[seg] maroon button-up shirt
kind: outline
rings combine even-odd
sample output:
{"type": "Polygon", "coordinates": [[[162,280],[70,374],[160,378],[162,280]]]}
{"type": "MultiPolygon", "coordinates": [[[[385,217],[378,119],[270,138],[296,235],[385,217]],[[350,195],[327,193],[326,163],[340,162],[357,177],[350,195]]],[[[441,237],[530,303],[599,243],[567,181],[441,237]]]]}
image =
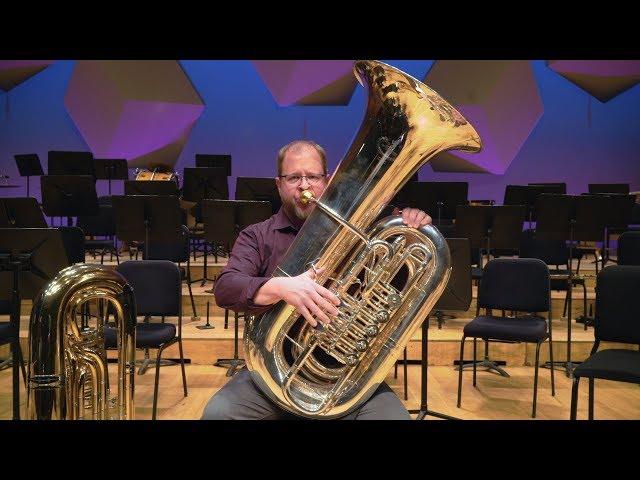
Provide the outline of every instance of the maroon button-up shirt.
{"type": "Polygon", "coordinates": [[[268,310],[270,306],[256,305],[253,301],[254,296],[261,286],[270,279],[272,273],[295,238],[302,222],[292,222],[281,207],[278,212],[263,222],[251,225],[240,232],[232,250],[228,263],[216,281],[214,293],[217,305],[235,311],[256,314],[268,310]]]}

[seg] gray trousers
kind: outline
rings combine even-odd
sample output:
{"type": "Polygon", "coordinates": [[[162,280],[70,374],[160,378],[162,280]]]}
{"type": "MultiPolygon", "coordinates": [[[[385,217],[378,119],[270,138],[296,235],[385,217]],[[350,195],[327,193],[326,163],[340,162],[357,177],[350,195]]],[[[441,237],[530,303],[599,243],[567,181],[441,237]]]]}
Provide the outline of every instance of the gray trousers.
{"type": "MultiPolygon", "coordinates": [[[[297,419],[301,418],[279,408],[258,389],[251,379],[248,370],[242,369],[217,392],[210,400],[205,408],[202,416],[202,420],[262,420],[297,419]]],[[[339,420],[410,420],[410,415],[400,400],[385,382],[381,385],[367,402],[358,409],[343,417],[339,420]]]]}

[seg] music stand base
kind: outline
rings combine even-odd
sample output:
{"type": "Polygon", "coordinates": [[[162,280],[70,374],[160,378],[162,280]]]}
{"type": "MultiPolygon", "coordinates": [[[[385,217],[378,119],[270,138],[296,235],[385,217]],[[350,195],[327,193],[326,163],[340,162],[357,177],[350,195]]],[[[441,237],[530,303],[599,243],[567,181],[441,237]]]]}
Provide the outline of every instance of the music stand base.
{"type": "Polygon", "coordinates": [[[554,361],[553,364],[551,362],[547,361],[540,367],[545,368],[559,368],[565,370],[565,375],[569,378],[573,378],[573,372],[575,365],[582,362],[568,362],[554,361]]]}
{"type": "MultiPolygon", "coordinates": [[[[140,366],[137,373],[139,375],[144,375],[149,367],[155,367],[156,361],[149,358],[145,358],[144,360],[137,360],[135,363],[140,366]]],[[[170,360],[162,359],[160,361],[160,366],[178,365],[178,363],[170,360]]]]}
{"type": "Polygon", "coordinates": [[[228,377],[232,377],[241,368],[246,364],[244,359],[235,358],[233,359],[218,359],[213,365],[219,367],[228,368],[226,375],[228,377]]]}
{"type": "Polygon", "coordinates": [[[1,362],[0,363],[0,371],[10,368],[13,364],[13,361],[11,356],[1,362]]]}
{"type": "Polygon", "coordinates": [[[415,420],[423,420],[427,415],[446,420],[462,420],[459,418],[451,416],[438,412],[430,410],[425,407],[421,407],[421,409],[416,409],[408,410],[409,413],[416,413],[418,414],[415,420]]]}
{"type": "MultiPolygon", "coordinates": [[[[489,371],[494,370],[500,375],[504,377],[509,378],[510,376],[505,370],[500,367],[494,362],[487,359],[483,359],[485,360],[475,362],[476,368],[480,367],[486,369],[483,371],[489,371]]],[[[473,362],[469,363],[465,363],[462,365],[457,367],[455,371],[459,371],[461,367],[464,370],[473,368],[473,362]]]]}

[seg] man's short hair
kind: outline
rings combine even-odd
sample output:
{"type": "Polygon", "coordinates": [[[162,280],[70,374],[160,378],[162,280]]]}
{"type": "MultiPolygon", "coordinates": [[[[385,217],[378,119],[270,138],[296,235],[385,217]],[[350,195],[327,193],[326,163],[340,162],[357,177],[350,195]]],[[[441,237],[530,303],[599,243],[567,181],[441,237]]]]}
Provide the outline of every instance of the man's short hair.
{"type": "Polygon", "coordinates": [[[312,141],[306,140],[296,140],[284,146],[279,150],[277,160],[277,167],[278,175],[282,175],[282,164],[286,153],[290,150],[296,151],[305,148],[314,148],[318,153],[321,159],[323,172],[321,173],[327,174],[327,169],[326,152],[320,145],[312,141]]]}

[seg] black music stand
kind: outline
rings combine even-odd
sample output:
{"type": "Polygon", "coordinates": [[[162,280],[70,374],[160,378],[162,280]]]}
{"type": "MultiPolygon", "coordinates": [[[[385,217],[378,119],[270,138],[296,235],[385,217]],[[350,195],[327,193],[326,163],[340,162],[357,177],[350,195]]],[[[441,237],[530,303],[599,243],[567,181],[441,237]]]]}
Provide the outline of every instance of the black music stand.
{"type": "Polygon", "coordinates": [[[222,168],[224,172],[224,175],[228,177],[232,175],[232,169],[231,162],[232,158],[230,154],[196,154],[195,157],[196,167],[222,168]]]}
{"type": "Polygon", "coordinates": [[[44,213],[51,217],[67,217],[67,222],[68,226],[72,226],[72,221],[71,217],[97,215],[99,209],[95,184],[95,177],[87,175],[42,175],[41,179],[42,201],[44,213]]]}
{"type": "Polygon", "coordinates": [[[547,362],[542,366],[545,368],[553,368],[557,365],[564,369],[567,377],[572,378],[572,374],[575,362],[571,361],[571,335],[573,274],[572,269],[573,251],[575,238],[576,222],[575,197],[571,195],[553,194],[544,194],[538,198],[536,208],[538,215],[536,226],[536,237],[545,240],[560,240],[569,242],[568,271],[566,276],[568,292],[567,299],[567,360],[563,362],[559,361],[547,362]]]}
{"type": "Polygon", "coordinates": [[[275,213],[281,208],[281,199],[274,178],[237,177],[236,184],[235,199],[241,200],[269,201],[272,205],[272,212],[275,213]]]}
{"type": "Polygon", "coordinates": [[[126,159],[94,159],[94,166],[96,179],[108,180],[108,190],[110,196],[111,194],[111,180],[128,180],[129,176],[128,167],[126,159]]]}
{"type": "Polygon", "coordinates": [[[545,187],[545,193],[566,194],[566,183],[547,183],[535,182],[533,183],[528,183],[528,186],[532,186],[545,187]]]}
{"type": "Polygon", "coordinates": [[[410,193],[413,204],[411,205],[437,217],[437,226],[441,226],[443,218],[450,221],[456,219],[456,209],[458,205],[467,205],[468,201],[468,182],[413,182],[410,187],[410,193]]]}
{"type": "MultiPolygon", "coordinates": [[[[471,250],[469,240],[465,238],[448,238],[446,240],[450,250],[452,271],[448,284],[433,308],[435,310],[468,310],[472,299],[470,257],[471,250]]],[[[428,409],[427,389],[428,379],[428,334],[430,313],[422,323],[421,348],[422,352],[421,365],[421,404],[419,410],[409,410],[410,413],[418,413],[416,420],[422,420],[428,415],[443,419],[458,420],[458,418],[428,409]]]]}
{"type": "Polygon", "coordinates": [[[229,199],[229,193],[227,177],[224,169],[216,167],[208,167],[190,168],[184,168],[183,192],[182,199],[186,201],[194,202],[198,202],[204,199],[229,199]]]}
{"type": "Polygon", "coordinates": [[[160,195],[165,196],[167,195],[178,196],[178,185],[173,181],[152,180],[150,181],[124,180],[124,191],[126,196],[145,195],[154,195],[152,196],[160,195]]]}
{"type": "Polygon", "coordinates": [[[89,175],[95,177],[95,172],[93,156],[92,152],[62,151],[48,151],[48,175],[89,175]]]}
{"type": "Polygon", "coordinates": [[[593,194],[611,193],[622,194],[629,194],[630,190],[630,185],[627,183],[615,183],[611,184],[588,184],[588,193],[593,194]]]}
{"type": "Polygon", "coordinates": [[[133,241],[144,242],[145,252],[149,251],[151,242],[164,243],[170,242],[175,239],[177,225],[181,224],[180,211],[178,200],[175,196],[165,195],[127,195],[111,197],[116,217],[116,230],[118,238],[124,241],[133,241]]]}
{"type": "MultiPolygon", "coordinates": [[[[204,207],[211,211],[215,209],[225,210],[224,204],[232,206],[235,214],[235,228],[236,232],[235,236],[248,226],[259,222],[265,220],[271,216],[271,211],[269,202],[263,201],[258,201],[208,200],[209,205],[204,207]]],[[[234,312],[234,356],[230,359],[218,359],[213,365],[228,368],[226,376],[232,376],[245,364],[245,360],[238,357],[238,344],[239,340],[238,327],[238,322],[240,317],[246,318],[247,314],[243,313],[234,312]]],[[[228,309],[225,309],[225,328],[227,328],[228,322],[228,309]]]]}
{"type": "Polygon", "coordinates": [[[30,176],[40,176],[44,174],[39,158],[37,154],[18,154],[14,156],[20,176],[27,177],[27,197],[30,197],[30,176]]]}
{"type": "Polygon", "coordinates": [[[20,197],[16,198],[0,198],[0,228],[46,228],[48,227],[43,214],[35,198],[31,197],[20,197]]]}
{"type": "MultiPolygon", "coordinates": [[[[11,301],[12,309],[10,319],[10,323],[14,332],[11,348],[13,354],[20,352],[19,343],[20,309],[22,298],[33,299],[39,294],[43,286],[61,270],[68,265],[65,251],[60,231],[56,229],[47,229],[10,228],[2,230],[0,237],[0,292],[12,292],[11,301]]],[[[13,420],[20,419],[19,398],[19,364],[21,359],[14,357],[13,362],[13,420]]]]}

